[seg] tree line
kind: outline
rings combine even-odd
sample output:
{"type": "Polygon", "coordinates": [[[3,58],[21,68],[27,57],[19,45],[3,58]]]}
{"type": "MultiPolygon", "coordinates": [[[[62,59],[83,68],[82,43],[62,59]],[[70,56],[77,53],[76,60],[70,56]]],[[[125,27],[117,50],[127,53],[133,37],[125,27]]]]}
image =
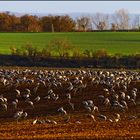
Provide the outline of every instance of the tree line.
{"type": "Polygon", "coordinates": [[[109,30],[113,31],[122,30],[140,30],[140,16],[138,15],[131,15],[128,11],[124,9],[121,9],[116,11],[112,14],[97,13],[90,15],[82,15],[74,19],[68,15],[50,15],[41,17],[27,14],[19,17],[19,16],[14,15],[9,12],[0,13],[0,31],[3,32],[64,32],[79,31],[83,32],[88,31],[98,30],[99,31],[109,30]]]}

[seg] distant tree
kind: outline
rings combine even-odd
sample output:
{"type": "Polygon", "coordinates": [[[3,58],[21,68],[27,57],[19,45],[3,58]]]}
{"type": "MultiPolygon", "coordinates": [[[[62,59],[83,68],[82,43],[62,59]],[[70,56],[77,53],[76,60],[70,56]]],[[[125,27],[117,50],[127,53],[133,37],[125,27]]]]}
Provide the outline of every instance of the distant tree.
{"type": "Polygon", "coordinates": [[[27,15],[25,15],[20,18],[21,22],[21,26],[23,31],[28,32],[39,32],[43,29],[41,29],[41,25],[37,16],[27,15]]]}
{"type": "Polygon", "coordinates": [[[20,17],[16,17],[15,15],[10,15],[10,12],[6,12],[4,13],[0,13],[0,31],[8,32],[9,31],[19,31],[19,26],[20,28],[19,24],[20,26],[20,17]]]}
{"type": "Polygon", "coordinates": [[[88,16],[80,16],[82,17],[77,17],[76,23],[77,21],[77,27],[79,31],[85,31],[86,33],[87,30],[91,30],[92,29],[90,17],[88,16]]]}
{"type": "Polygon", "coordinates": [[[77,17],[75,20],[71,17],[68,15],[50,15],[41,17],[30,15],[27,14],[20,17],[14,15],[9,12],[0,13],[0,31],[5,32],[12,32],[10,31],[17,32],[42,32],[40,31],[47,32],[62,32],[81,31],[90,31],[94,29],[101,30],[106,30],[111,29],[112,31],[119,30],[124,30],[129,29],[140,30],[140,20],[138,15],[129,16],[129,12],[125,9],[121,9],[116,11],[113,15],[111,15],[100,13],[96,13],[91,16],[89,15],[85,15],[77,17]]]}
{"type": "Polygon", "coordinates": [[[75,26],[75,22],[74,21],[70,16],[66,15],[65,16],[61,16],[60,25],[60,31],[63,32],[69,32],[74,30],[75,26]]]}
{"type": "Polygon", "coordinates": [[[109,28],[109,15],[101,13],[97,13],[93,15],[92,16],[92,21],[93,27],[94,25],[96,29],[101,30],[105,30],[109,28]]]}
{"type": "Polygon", "coordinates": [[[128,11],[124,9],[119,9],[121,10],[116,11],[114,15],[112,17],[113,23],[116,25],[118,25],[118,28],[122,30],[127,29],[128,29],[129,25],[129,15],[128,11]]]}
{"type": "Polygon", "coordinates": [[[43,29],[43,31],[48,32],[52,32],[53,31],[54,33],[55,29],[53,24],[55,23],[53,23],[54,17],[50,15],[49,16],[45,16],[41,18],[40,19],[41,24],[43,29]],[[53,30],[52,28],[53,26],[53,30]]]}
{"type": "Polygon", "coordinates": [[[73,19],[69,16],[68,15],[60,16],[53,16],[49,15],[49,16],[42,17],[41,19],[41,23],[44,31],[53,32],[66,32],[73,31],[75,27],[75,23],[73,19]]]}
{"type": "Polygon", "coordinates": [[[113,23],[111,23],[111,30],[114,31],[118,30],[119,29],[117,24],[113,23]]]}
{"type": "Polygon", "coordinates": [[[11,31],[11,24],[12,20],[11,22],[11,16],[9,15],[9,11],[8,13],[0,13],[0,31],[11,31]]]}
{"type": "Polygon", "coordinates": [[[106,23],[104,22],[99,22],[98,26],[96,27],[100,30],[104,30],[106,26],[106,23]]]}
{"type": "Polygon", "coordinates": [[[21,26],[20,17],[16,17],[15,15],[11,15],[11,31],[15,31],[16,32],[21,31],[21,26]]]}
{"type": "Polygon", "coordinates": [[[131,27],[131,29],[138,30],[140,30],[140,16],[139,15],[135,15],[132,20],[131,27]]]}

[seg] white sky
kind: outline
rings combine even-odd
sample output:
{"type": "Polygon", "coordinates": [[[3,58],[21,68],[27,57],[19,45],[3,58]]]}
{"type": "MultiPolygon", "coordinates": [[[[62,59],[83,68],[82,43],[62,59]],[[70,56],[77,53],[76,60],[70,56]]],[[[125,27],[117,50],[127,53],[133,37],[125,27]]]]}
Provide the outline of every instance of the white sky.
{"type": "Polygon", "coordinates": [[[124,8],[124,9],[128,9],[129,13],[140,13],[140,1],[0,1],[0,12],[5,11],[15,12],[22,13],[51,13],[49,14],[58,13],[74,13],[78,12],[87,13],[94,13],[98,12],[107,13],[112,13],[116,10],[124,8]]]}

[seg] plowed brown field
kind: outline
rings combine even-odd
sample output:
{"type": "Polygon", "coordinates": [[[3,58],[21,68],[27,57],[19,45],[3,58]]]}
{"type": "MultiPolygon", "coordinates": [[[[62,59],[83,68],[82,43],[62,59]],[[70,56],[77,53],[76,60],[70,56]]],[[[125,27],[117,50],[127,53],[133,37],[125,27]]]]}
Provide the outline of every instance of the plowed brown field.
{"type": "Polygon", "coordinates": [[[81,122],[83,122],[81,124],[69,123],[71,124],[58,123],[57,125],[47,124],[39,124],[33,125],[31,124],[32,120],[32,119],[25,120],[17,123],[15,122],[9,122],[1,123],[0,128],[0,139],[48,139],[83,139],[98,138],[117,139],[129,139],[140,138],[140,120],[132,121],[121,121],[117,123],[105,122],[97,122],[93,123],[89,120],[84,118],[81,122]]]}
{"type": "MultiPolygon", "coordinates": [[[[66,99],[64,98],[66,93],[64,87],[58,89],[54,88],[54,92],[60,96],[60,99],[55,102],[49,101],[44,100],[43,98],[46,94],[48,89],[43,87],[40,87],[37,93],[41,96],[41,101],[35,104],[35,108],[33,109],[27,106],[22,101],[19,105],[19,108],[21,108],[28,113],[28,117],[24,119],[17,121],[13,119],[13,112],[10,106],[11,106],[10,102],[15,98],[15,89],[8,88],[6,89],[0,84],[0,94],[3,94],[7,98],[9,102],[8,107],[8,111],[6,112],[0,111],[0,139],[15,139],[13,140],[22,139],[33,139],[31,140],[40,139],[97,139],[140,139],[140,106],[134,107],[129,108],[129,111],[123,112],[120,113],[122,119],[118,122],[100,121],[95,116],[96,122],[95,122],[90,118],[87,117],[87,112],[83,109],[82,105],[82,101],[90,99],[94,101],[95,104],[97,104],[96,97],[101,93],[104,86],[102,85],[89,85],[83,90],[72,94],[72,98],[71,102],[75,104],[75,111],[71,110],[67,103],[66,99]],[[60,116],[56,110],[62,106],[66,109],[69,116],[71,117],[69,122],[67,124],[64,120],[65,118],[64,116],[60,116]],[[47,123],[43,124],[37,124],[33,125],[32,123],[36,118],[37,116],[40,120],[47,119],[51,119],[55,120],[58,124],[51,124],[47,123]],[[129,120],[129,115],[134,115],[137,114],[138,118],[133,120],[129,120]]],[[[112,118],[112,112],[104,108],[100,108],[100,112],[108,117],[112,118]]],[[[132,87],[136,87],[139,92],[140,88],[140,83],[138,82],[136,83],[131,83],[128,89],[132,89],[132,87]]],[[[32,89],[33,85],[30,88],[26,85],[22,85],[18,88],[24,93],[26,87],[32,89]]],[[[138,100],[140,100],[140,95],[138,95],[138,100]]],[[[35,96],[33,94],[32,98],[33,100],[35,96]]],[[[117,93],[117,88],[116,91],[117,93]]]]}

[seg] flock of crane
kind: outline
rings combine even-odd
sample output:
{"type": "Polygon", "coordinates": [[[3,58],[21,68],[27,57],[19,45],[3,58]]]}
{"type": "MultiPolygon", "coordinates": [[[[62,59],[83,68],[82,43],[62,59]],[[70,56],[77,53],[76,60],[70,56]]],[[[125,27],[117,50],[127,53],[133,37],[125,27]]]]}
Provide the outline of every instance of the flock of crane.
{"type": "MultiPolygon", "coordinates": [[[[0,99],[0,118],[4,117],[3,115],[18,121],[19,120],[26,119],[32,117],[32,115],[37,118],[33,120],[32,124],[41,123],[51,123],[55,124],[59,123],[54,120],[45,119],[40,121],[39,116],[47,115],[52,112],[56,115],[62,116],[67,123],[71,121],[71,113],[82,113],[93,121],[104,121],[117,122],[124,118],[132,119],[134,120],[140,117],[139,105],[140,106],[140,71],[120,70],[100,70],[84,69],[86,70],[78,69],[65,70],[61,69],[41,69],[27,69],[0,69],[0,88],[1,92],[0,99]],[[34,113],[39,111],[39,114],[34,113]],[[32,114],[29,112],[33,112],[32,114]]],[[[81,123],[79,119],[75,123],[81,123]]]]}

